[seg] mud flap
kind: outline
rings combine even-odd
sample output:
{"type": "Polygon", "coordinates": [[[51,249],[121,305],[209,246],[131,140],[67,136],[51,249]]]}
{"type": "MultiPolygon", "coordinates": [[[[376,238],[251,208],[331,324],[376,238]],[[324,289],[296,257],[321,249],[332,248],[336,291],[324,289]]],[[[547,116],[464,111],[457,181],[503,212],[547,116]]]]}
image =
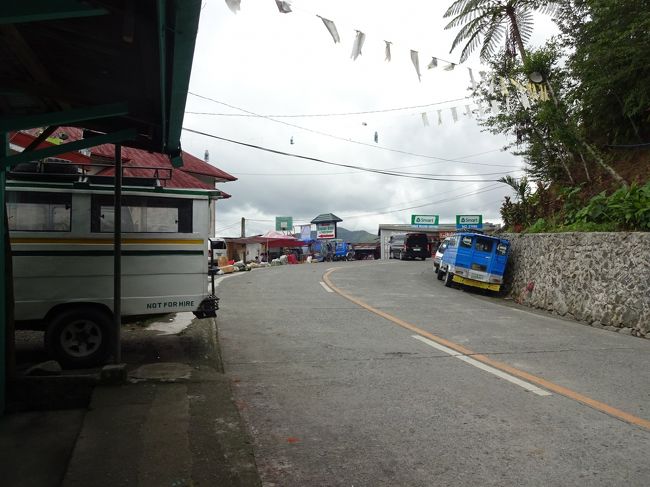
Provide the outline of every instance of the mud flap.
{"type": "Polygon", "coordinates": [[[216,312],[219,308],[219,298],[214,295],[208,295],[200,304],[197,310],[193,312],[196,317],[200,319],[205,318],[214,317],[218,316],[216,312]]]}

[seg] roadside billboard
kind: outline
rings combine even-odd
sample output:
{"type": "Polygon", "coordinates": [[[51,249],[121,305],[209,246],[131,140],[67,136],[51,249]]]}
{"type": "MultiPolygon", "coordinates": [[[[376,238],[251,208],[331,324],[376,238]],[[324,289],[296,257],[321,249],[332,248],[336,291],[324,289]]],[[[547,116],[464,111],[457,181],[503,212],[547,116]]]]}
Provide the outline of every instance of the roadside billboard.
{"type": "Polygon", "coordinates": [[[422,226],[437,226],[439,223],[439,215],[411,215],[411,225],[422,226]]]}
{"type": "Polygon", "coordinates": [[[323,239],[332,239],[336,238],[336,223],[316,223],[316,231],[317,233],[316,238],[320,240],[323,239]]]}
{"type": "Polygon", "coordinates": [[[467,229],[471,228],[480,229],[482,228],[482,215],[456,215],[456,229],[467,229]]]}

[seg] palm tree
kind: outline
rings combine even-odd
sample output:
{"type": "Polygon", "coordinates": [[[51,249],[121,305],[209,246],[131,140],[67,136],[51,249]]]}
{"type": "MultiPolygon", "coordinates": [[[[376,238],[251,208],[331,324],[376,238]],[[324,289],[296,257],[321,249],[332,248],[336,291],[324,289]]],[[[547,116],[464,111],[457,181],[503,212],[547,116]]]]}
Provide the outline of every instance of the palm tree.
{"type": "Polygon", "coordinates": [[[452,44],[451,53],[459,44],[466,42],[461,55],[460,62],[464,62],[473,51],[482,44],[480,55],[483,60],[495,53],[505,34],[506,46],[509,50],[514,51],[513,47],[517,48],[523,62],[527,59],[524,45],[529,39],[532,32],[532,11],[538,11],[551,14],[556,9],[557,2],[550,0],[455,0],[445,13],[443,18],[454,17],[444,29],[449,29],[462,26],[452,44]]]}
{"type": "Polygon", "coordinates": [[[505,184],[511,187],[515,191],[515,195],[518,201],[522,203],[525,206],[528,202],[528,198],[530,195],[530,189],[528,185],[528,180],[525,176],[519,179],[514,178],[509,175],[497,179],[497,181],[505,184]]]}

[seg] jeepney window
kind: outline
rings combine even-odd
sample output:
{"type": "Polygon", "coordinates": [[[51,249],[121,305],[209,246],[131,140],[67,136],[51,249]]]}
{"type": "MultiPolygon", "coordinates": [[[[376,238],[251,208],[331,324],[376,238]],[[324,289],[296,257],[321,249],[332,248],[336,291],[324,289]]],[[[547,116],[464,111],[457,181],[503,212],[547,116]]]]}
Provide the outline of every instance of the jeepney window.
{"type": "Polygon", "coordinates": [[[457,243],[457,241],[456,237],[452,237],[449,239],[448,246],[449,247],[456,247],[457,243]]]}
{"type": "Polygon", "coordinates": [[[472,237],[470,236],[462,236],[460,239],[460,247],[467,248],[471,248],[472,246],[472,237]]]}
{"type": "Polygon", "coordinates": [[[494,245],[494,241],[488,238],[482,237],[476,237],[475,248],[476,250],[484,252],[491,253],[494,245]]]}
{"type": "MultiPolygon", "coordinates": [[[[133,196],[124,196],[122,206],[122,231],[126,233],[192,233],[192,200],[172,198],[133,196]]],[[[113,232],[115,216],[113,198],[107,195],[93,195],[91,211],[91,232],[113,232]]]]}
{"type": "Polygon", "coordinates": [[[503,243],[499,243],[497,246],[497,254],[500,255],[505,256],[507,253],[508,247],[507,245],[503,243]]]}
{"type": "Polygon", "coordinates": [[[70,232],[71,228],[71,205],[72,195],[59,193],[24,192],[8,191],[7,196],[7,208],[8,226],[10,231],[70,232]]]}

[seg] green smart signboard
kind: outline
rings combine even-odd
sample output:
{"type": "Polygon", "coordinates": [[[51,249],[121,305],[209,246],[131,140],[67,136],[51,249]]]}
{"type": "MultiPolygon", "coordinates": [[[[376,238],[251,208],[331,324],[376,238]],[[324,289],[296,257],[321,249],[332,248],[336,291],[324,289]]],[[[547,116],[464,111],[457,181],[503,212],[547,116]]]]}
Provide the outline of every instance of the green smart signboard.
{"type": "Polygon", "coordinates": [[[426,226],[435,226],[439,224],[439,215],[411,215],[411,225],[426,226]]]}
{"type": "Polygon", "coordinates": [[[456,228],[459,229],[467,228],[471,228],[482,229],[482,215],[456,215],[456,228]]]}
{"type": "Polygon", "coordinates": [[[276,217],[276,221],[275,228],[276,231],[289,231],[292,229],[293,225],[293,218],[290,216],[286,216],[282,217],[276,217]]]}

